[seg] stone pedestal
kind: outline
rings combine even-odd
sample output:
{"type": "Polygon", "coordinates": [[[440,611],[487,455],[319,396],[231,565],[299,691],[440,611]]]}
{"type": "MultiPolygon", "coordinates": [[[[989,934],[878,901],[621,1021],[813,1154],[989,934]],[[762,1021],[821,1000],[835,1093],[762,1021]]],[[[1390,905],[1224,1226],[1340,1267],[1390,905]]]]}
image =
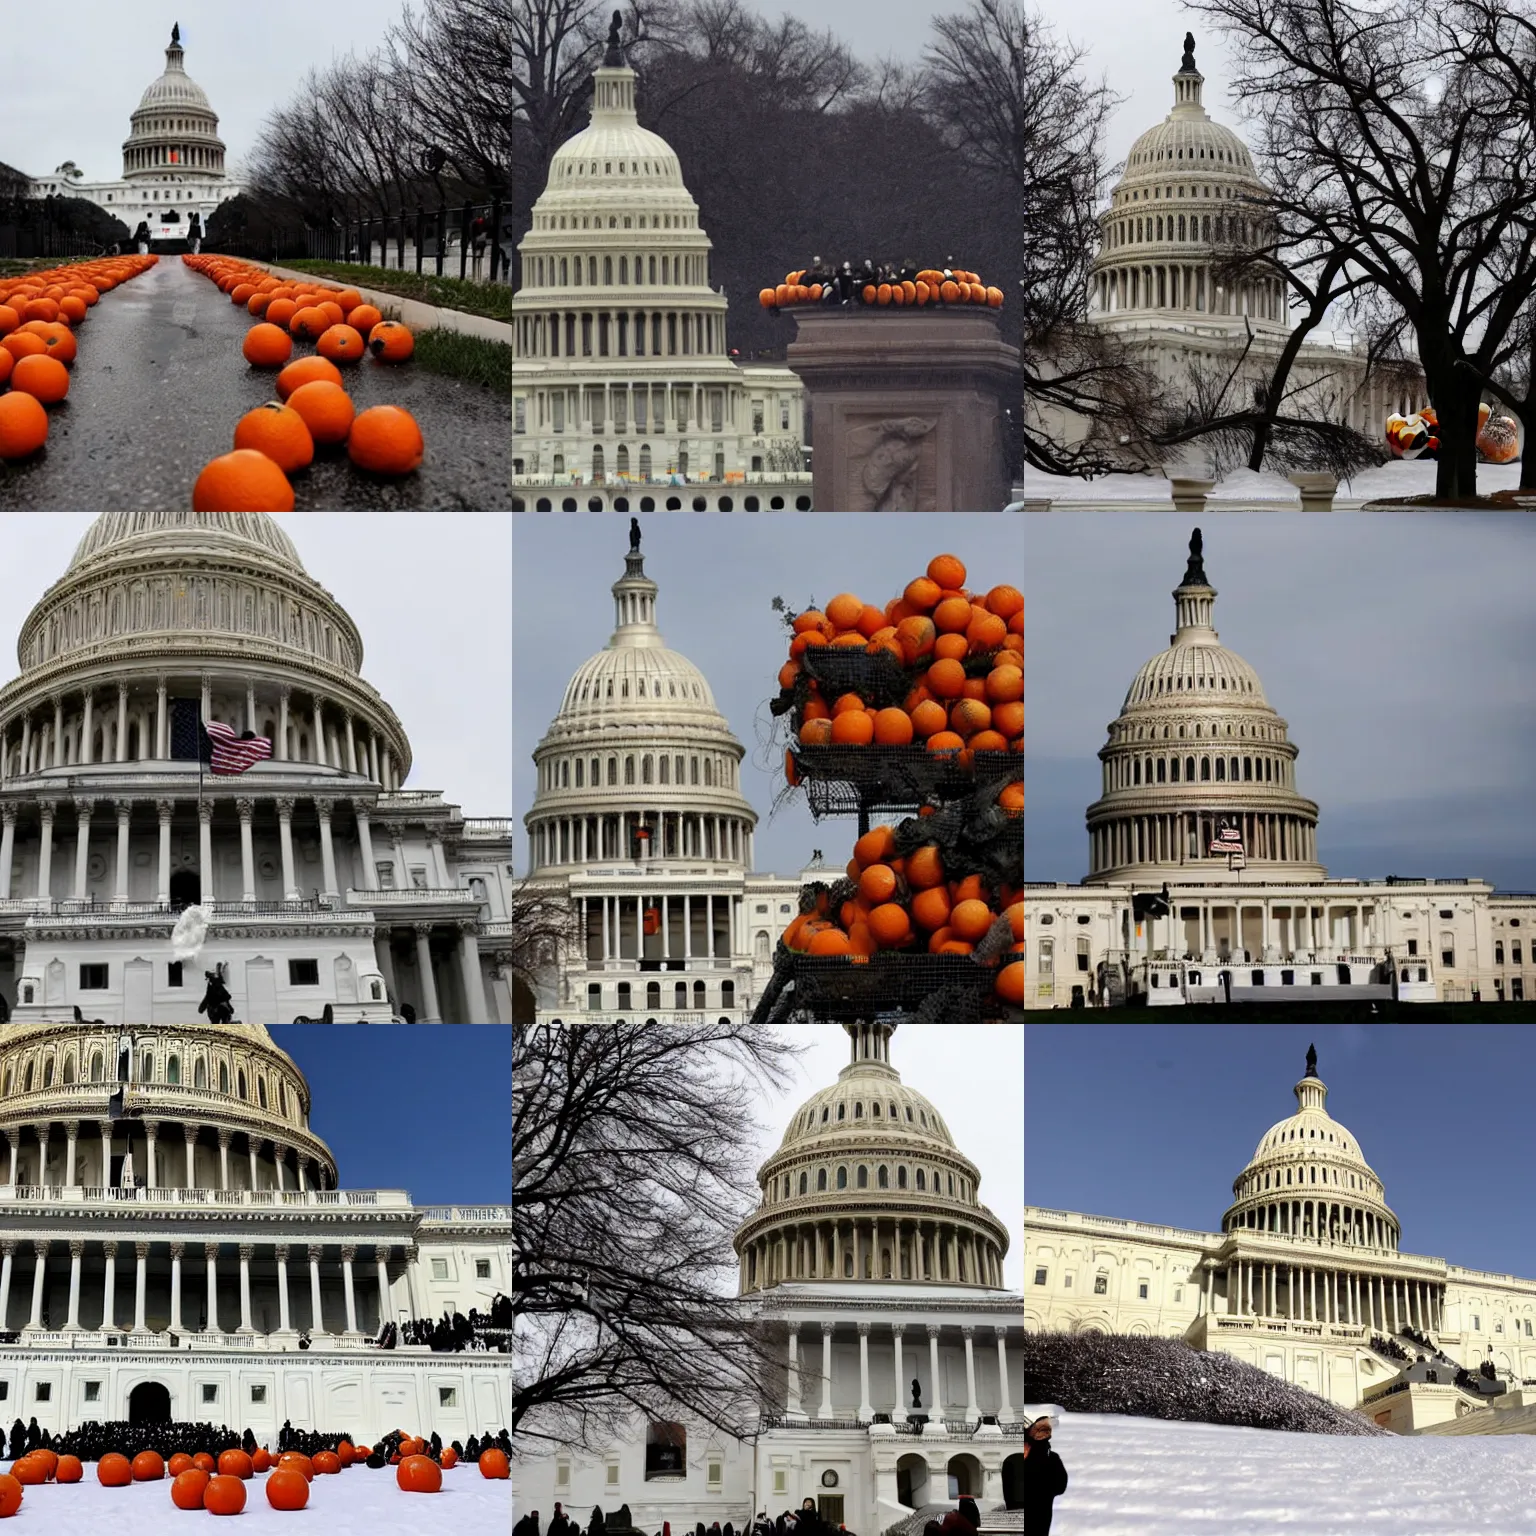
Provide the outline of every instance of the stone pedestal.
{"type": "Polygon", "coordinates": [[[1296,472],[1286,477],[1299,490],[1301,501],[1301,511],[1331,511],[1338,486],[1338,478],[1325,472],[1296,472]]]}
{"type": "Polygon", "coordinates": [[[796,308],[788,312],[798,330],[787,350],[787,363],[806,385],[813,442],[813,503],[818,511],[913,511],[1000,510],[1009,503],[1012,487],[1004,450],[1004,408],[1018,397],[1019,353],[999,338],[998,312],[982,307],[927,310],[796,308]]]}

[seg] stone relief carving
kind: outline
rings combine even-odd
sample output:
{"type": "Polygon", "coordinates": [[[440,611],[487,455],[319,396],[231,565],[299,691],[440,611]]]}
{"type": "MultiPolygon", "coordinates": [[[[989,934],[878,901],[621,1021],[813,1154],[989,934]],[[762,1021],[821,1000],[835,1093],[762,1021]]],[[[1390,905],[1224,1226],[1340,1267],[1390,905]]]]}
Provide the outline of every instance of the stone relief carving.
{"type": "Polygon", "coordinates": [[[919,505],[919,479],[926,460],[931,461],[937,420],[910,416],[886,419],[852,428],[847,436],[849,473],[864,503],[860,510],[883,511],[912,511],[919,505]]]}

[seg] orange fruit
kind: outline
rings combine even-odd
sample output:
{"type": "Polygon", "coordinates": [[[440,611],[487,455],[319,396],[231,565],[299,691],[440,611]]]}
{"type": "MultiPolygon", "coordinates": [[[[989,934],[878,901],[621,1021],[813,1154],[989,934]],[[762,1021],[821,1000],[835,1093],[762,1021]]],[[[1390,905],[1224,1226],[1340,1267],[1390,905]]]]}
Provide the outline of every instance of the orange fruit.
{"type": "Polygon", "coordinates": [[[954,705],[951,711],[951,726],[958,734],[969,737],[988,729],[991,724],[991,711],[985,703],[975,699],[963,698],[954,705]]]}
{"type": "Polygon", "coordinates": [[[983,729],[969,736],[969,744],[972,751],[1006,751],[1009,747],[1008,738],[998,731],[991,729],[983,729]]]}
{"type": "Polygon", "coordinates": [[[212,1475],[216,1469],[214,1458],[207,1452],[193,1453],[193,1467],[204,1471],[212,1475]]]}
{"type": "Polygon", "coordinates": [[[300,305],[290,297],[280,296],[270,299],[264,312],[265,321],[275,327],[288,328],[300,305]]]}
{"type": "Polygon", "coordinates": [[[54,1475],[57,1483],[79,1483],[83,1477],[83,1466],[79,1457],[65,1454],[59,1457],[54,1475]]]}
{"type": "Polygon", "coordinates": [[[913,920],[921,927],[931,932],[936,931],[947,923],[951,908],[949,895],[942,885],[936,883],[928,888],[916,892],[910,902],[910,910],[913,920]]]}
{"type": "Polygon", "coordinates": [[[1019,1006],[1023,1005],[1024,973],[1024,962],[1020,960],[1009,963],[1000,970],[995,985],[996,993],[1006,1001],[1019,1006]]]}
{"type": "Polygon", "coordinates": [[[825,718],[805,720],[801,727],[800,738],[802,745],[811,746],[821,746],[830,745],[832,738],[832,722],[825,718]]]}
{"type": "Polygon", "coordinates": [[[965,899],[955,904],[950,915],[949,924],[958,938],[973,942],[983,937],[991,926],[995,915],[983,900],[975,899],[965,899]]]}
{"type": "Polygon", "coordinates": [[[858,886],[860,896],[872,907],[890,901],[897,889],[897,876],[889,865],[882,863],[874,863],[864,870],[859,879],[858,886]]]}
{"type": "Polygon", "coordinates": [[[230,1476],[243,1480],[248,1479],[253,1475],[253,1467],[250,1456],[241,1449],[233,1448],[221,1453],[218,1458],[218,1474],[230,1476]]]}
{"type": "Polygon", "coordinates": [[[417,1493],[435,1493],[440,1491],[442,1486],[442,1475],[440,1466],[428,1456],[419,1453],[403,1457],[397,1468],[397,1485],[403,1491],[417,1493]]]}
{"type": "Polygon", "coordinates": [[[309,1494],[309,1481],[299,1472],[290,1468],[278,1468],[266,1479],[265,1490],[269,1506],[279,1510],[300,1510],[307,1505],[309,1494]]]}
{"type": "Polygon", "coordinates": [[[906,878],[913,888],[922,889],[941,885],[945,878],[945,873],[941,855],[937,845],[927,844],[914,851],[907,859],[906,878]]]}
{"type": "Polygon", "coordinates": [[[963,661],[970,651],[970,642],[964,634],[951,632],[938,634],[934,644],[932,653],[935,659],[948,659],[963,661]]]}
{"type": "Polygon", "coordinates": [[[995,667],[985,678],[987,699],[995,704],[1022,700],[1024,683],[1022,668],[1010,667],[995,667]]]}
{"type": "Polygon", "coordinates": [[[312,1480],[314,1473],[313,1465],[311,1460],[306,1454],[289,1451],[281,1454],[277,1464],[280,1469],[294,1470],[304,1476],[307,1481],[312,1480]]]}
{"type": "Polygon", "coordinates": [[[362,335],[351,326],[344,323],[337,323],[329,327],[318,339],[317,350],[319,355],[337,363],[355,363],[361,359],[365,344],[362,335]]]}
{"type": "Polygon", "coordinates": [[[314,443],[303,416],[282,401],[267,401],[241,418],[235,429],[233,447],[238,450],[248,449],[263,453],[287,475],[304,468],[313,461],[314,443]]]}
{"type": "Polygon", "coordinates": [[[180,1510],[200,1510],[204,1508],[204,1495],[210,1479],[209,1473],[199,1468],[189,1467],[175,1473],[170,1491],[173,1504],[180,1510]]]}
{"type": "Polygon", "coordinates": [[[191,1469],[193,1465],[192,1457],[187,1453],[179,1452],[172,1455],[167,1462],[167,1471],[170,1477],[174,1479],[183,1471],[191,1469]]]}
{"type": "Polygon", "coordinates": [[[926,743],[928,750],[932,753],[960,752],[966,746],[963,738],[951,731],[941,731],[930,736],[926,743]]]}
{"type": "Polygon", "coordinates": [[[310,356],[292,362],[282,369],[275,380],[279,398],[286,399],[297,389],[307,383],[321,381],[329,382],[341,386],[343,377],[336,365],[328,359],[316,356],[310,356]]]}
{"type": "Polygon", "coordinates": [[[931,699],[926,699],[919,703],[909,712],[916,737],[926,738],[946,728],[948,721],[947,713],[942,705],[931,699]]]}
{"type": "Polygon", "coordinates": [[[451,1468],[457,1464],[457,1453],[450,1444],[441,1451],[441,1465],[445,1468],[451,1468]]]}
{"type": "Polygon", "coordinates": [[[57,319],[59,312],[58,304],[55,300],[45,297],[28,299],[22,308],[21,315],[24,321],[36,320],[53,321],[57,319]]]}
{"type": "Polygon", "coordinates": [[[256,291],[255,283],[241,282],[230,292],[231,304],[244,305],[256,291]]]}
{"type": "Polygon", "coordinates": [[[326,1451],[319,1451],[311,1459],[313,1471],[316,1475],[333,1475],[340,1472],[342,1465],[338,1452],[326,1451]]]}
{"type": "Polygon", "coordinates": [[[402,322],[385,320],[375,325],[368,333],[367,346],[374,356],[381,361],[394,363],[408,360],[414,351],[414,335],[402,322]]]}
{"type": "Polygon", "coordinates": [[[882,610],[872,605],[865,605],[856,626],[867,638],[871,638],[888,625],[882,610]]]}
{"type": "Polygon", "coordinates": [[[31,395],[45,405],[59,402],[67,396],[69,388],[69,373],[63,362],[54,357],[45,355],[30,355],[22,358],[14,364],[11,376],[11,389],[31,395]]]}
{"type": "Polygon", "coordinates": [[[106,1487],[116,1487],[127,1486],[132,1480],[130,1464],[127,1457],[119,1453],[112,1452],[104,1455],[97,1462],[99,1484],[106,1487]]]}
{"type": "Polygon", "coordinates": [[[866,610],[862,600],[850,593],[842,593],[833,598],[827,605],[826,614],[837,630],[856,630],[866,610]]]}
{"type": "Polygon", "coordinates": [[[809,954],[814,955],[846,955],[851,951],[848,935],[836,927],[828,927],[818,932],[812,939],[809,946],[809,954]]]}
{"type": "Polygon", "coordinates": [[[22,330],[35,334],[43,341],[45,350],[43,354],[67,365],[75,361],[78,354],[77,343],[73,334],[66,325],[59,322],[28,322],[22,330]]]}
{"type": "MultiPolygon", "coordinates": [[[[239,1515],[245,1507],[247,1494],[242,1477],[235,1475],[222,1473],[211,1478],[204,1489],[203,1506],[208,1512],[217,1515],[239,1515]]],[[[232,1453],[224,1452],[225,1457],[232,1453]]]]}
{"type": "Polygon", "coordinates": [[[941,699],[953,699],[961,697],[966,680],[964,669],[960,662],[952,659],[942,659],[931,663],[924,678],[935,696],[941,699]]]}
{"type": "Polygon", "coordinates": [[[374,305],[366,303],[356,305],[347,311],[347,324],[360,335],[365,337],[371,335],[375,326],[384,324],[384,316],[374,305]]]}
{"type": "Polygon", "coordinates": [[[497,1447],[482,1451],[478,1461],[479,1469],[483,1477],[491,1479],[509,1479],[509,1460],[505,1452],[497,1447]]]}
{"type": "Polygon", "coordinates": [[[1005,735],[1011,737],[1021,736],[1024,725],[1024,704],[1020,699],[994,705],[992,716],[994,727],[1005,735]]]}
{"type": "Polygon", "coordinates": [[[380,405],[364,410],[355,417],[347,442],[348,453],[354,464],[365,470],[386,474],[407,474],[421,465],[424,454],[424,443],[420,429],[411,414],[398,406],[380,405]]]}
{"type": "Polygon", "coordinates": [[[895,845],[893,828],[883,824],[874,827],[858,839],[854,846],[854,858],[862,868],[881,862],[893,854],[895,845]]]}
{"type": "Polygon", "coordinates": [[[34,1486],[45,1484],[47,1480],[47,1466],[33,1454],[29,1453],[20,1458],[13,1463],[12,1474],[21,1485],[34,1486]]]}
{"type": "Polygon", "coordinates": [[[1024,607],[1024,599],[1022,593],[1011,585],[1003,584],[994,587],[986,595],[984,602],[990,612],[1006,620],[1014,614],[1022,611],[1024,607]]]}
{"type": "Polygon", "coordinates": [[[940,599],[941,589],[939,585],[926,577],[919,577],[909,583],[903,593],[903,600],[915,614],[930,612],[940,599]]]}
{"type": "Polygon", "coordinates": [[[1021,780],[1004,786],[998,797],[997,803],[1006,810],[1022,810],[1024,803],[1024,787],[1021,780]]]}
{"type": "Polygon", "coordinates": [[[911,922],[905,909],[894,903],[886,903],[873,908],[869,915],[868,925],[875,940],[882,948],[896,948],[907,942],[912,936],[911,922]]]}
{"type": "Polygon", "coordinates": [[[972,606],[967,599],[960,597],[948,597],[939,602],[935,608],[932,615],[935,626],[940,632],[955,632],[964,633],[971,620],[972,606]]]}
{"type": "Polygon", "coordinates": [[[795,616],[792,624],[793,632],[798,635],[818,630],[828,637],[834,632],[826,615],[819,610],[812,608],[803,611],[795,616]]]}
{"type": "Polygon", "coordinates": [[[0,1474],[0,1518],[13,1516],[20,1507],[23,1500],[23,1488],[20,1480],[10,1473],[0,1474]]]}
{"type": "Polygon", "coordinates": [[[242,345],[242,353],[246,360],[254,366],[267,367],[280,366],[288,361],[292,352],[292,340],[289,334],[277,324],[264,321],[248,329],[242,345]]]}
{"type": "Polygon", "coordinates": [[[964,563],[952,554],[942,554],[933,558],[929,563],[927,569],[927,576],[942,588],[958,592],[964,585],[967,573],[964,563]]]}
{"type": "Polygon", "coordinates": [[[317,340],[333,323],[330,317],[323,309],[310,305],[306,305],[295,312],[289,323],[289,329],[293,336],[309,340],[317,340]]]}
{"type": "Polygon", "coordinates": [[[858,694],[848,693],[838,697],[832,708],[832,716],[834,720],[840,715],[854,711],[866,711],[867,707],[864,701],[858,694]]]}
{"type": "Polygon", "coordinates": [[[966,628],[965,633],[972,652],[977,655],[997,650],[1002,646],[1007,634],[1006,621],[972,604],[970,620],[966,628]]]}
{"type": "Polygon", "coordinates": [[[14,390],[0,397],[0,460],[11,460],[25,457],[43,447],[48,433],[48,416],[41,402],[32,394],[14,390]]]}
{"type": "Polygon", "coordinates": [[[26,356],[45,354],[48,350],[46,341],[35,333],[20,330],[16,330],[5,336],[0,343],[12,356],[13,360],[18,361],[26,356]]]}
{"type": "Polygon", "coordinates": [[[9,304],[0,301],[0,337],[14,330],[22,323],[19,311],[9,304]]]}
{"type": "Polygon", "coordinates": [[[165,1474],[165,1464],[160,1454],[152,1450],[142,1450],[134,1457],[131,1464],[131,1470],[134,1481],[143,1481],[162,1480],[165,1474]]]}
{"type": "Polygon", "coordinates": [[[867,745],[873,740],[874,728],[872,717],[864,710],[854,710],[838,715],[832,722],[832,742],[838,744],[867,745]]]}
{"type": "Polygon", "coordinates": [[[293,488],[278,465],[263,452],[243,447],[213,459],[201,471],[193,488],[193,509],[199,511],[235,510],[291,511],[294,507],[293,488]]]}
{"type": "Polygon", "coordinates": [[[896,626],[896,636],[907,664],[911,665],[932,651],[936,635],[936,629],[931,619],[920,615],[913,615],[900,621],[896,626]]]}
{"type": "Polygon", "coordinates": [[[0,345],[0,386],[6,385],[16,360],[11,352],[0,345]]]}
{"type": "Polygon", "coordinates": [[[882,745],[906,745],[911,743],[914,735],[914,726],[911,717],[902,709],[892,707],[879,710],[874,714],[874,739],[882,745]]]}
{"type": "Polygon", "coordinates": [[[288,396],[287,403],[303,420],[314,442],[331,444],[345,442],[356,413],[351,398],[340,384],[321,379],[300,386],[288,396]]]}

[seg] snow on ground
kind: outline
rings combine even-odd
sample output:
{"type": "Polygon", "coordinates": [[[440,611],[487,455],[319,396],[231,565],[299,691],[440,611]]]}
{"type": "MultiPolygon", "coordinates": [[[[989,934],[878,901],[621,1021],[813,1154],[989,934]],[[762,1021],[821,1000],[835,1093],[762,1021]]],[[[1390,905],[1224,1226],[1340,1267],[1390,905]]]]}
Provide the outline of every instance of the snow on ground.
{"type": "MultiPolygon", "coordinates": [[[[1109,474],[1091,480],[1044,474],[1031,469],[1025,475],[1021,493],[1027,498],[1050,498],[1053,508],[1127,510],[1140,506],[1172,506],[1169,480],[1153,475],[1109,474]]],[[[1378,498],[1429,495],[1435,490],[1436,462],[1421,458],[1413,461],[1396,460],[1360,473],[1341,484],[1334,504],[1338,510],[1353,508],[1378,498]]],[[[1299,508],[1299,493],[1281,473],[1258,473],[1238,469],[1219,482],[1207,503],[1213,510],[1236,509],[1246,505],[1278,510],[1299,508]]],[[[1519,462],[1506,465],[1479,464],[1477,484],[1481,495],[1518,487],[1520,468],[1519,462]]]]}
{"type": "MultiPolygon", "coordinates": [[[[510,1480],[485,1480],[474,1465],[445,1469],[441,1493],[434,1495],[405,1494],[397,1486],[394,1468],[351,1467],[338,1474],[315,1476],[306,1508],[300,1511],[279,1512],[267,1503],[264,1474],[247,1482],[247,1503],[234,1530],[245,1536],[284,1532],[291,1536],[453,1536],[506,1536],[512,1525],[510,1480]]],[[[22,1536],[29,1531],[44,1536],[166,1536],[175,1532],[221,1531],[227,1522],[201,1511],[179,1511],[170,1500],[170,1479],[105,1489],[96,1481],[94,1463],[89,1463],[82,1482],[72,1485],[45,1484],[26,1487],[20,1511],[2,1526],[7,1536],[22,1536]]]]}
{"type": "Polygon", "coordinates": [[[1056,1502],[1052,1536],[1260,1536],[1271,1531],[1293,1536],[1536,1536],[1536,1436],[1349,1438],[1109,1415],[1059,1413],[1052,1441],[1069,1474],[1069,1487],[1056,1502]]]}

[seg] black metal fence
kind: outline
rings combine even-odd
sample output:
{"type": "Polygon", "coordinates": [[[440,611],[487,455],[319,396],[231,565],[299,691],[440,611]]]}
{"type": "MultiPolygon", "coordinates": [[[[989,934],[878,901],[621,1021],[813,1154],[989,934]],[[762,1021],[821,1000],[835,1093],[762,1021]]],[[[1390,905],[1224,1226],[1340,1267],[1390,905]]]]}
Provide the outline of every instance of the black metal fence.
{"type": "Polygon", "coordinates": [[[499,198],[486,202],[429,208],[424,205],[383,216],[370,217],[306,231],[306,255],[313,259],[371,265],[465,279],[511,283],[511,230],[504,226],[506,207],[499,198]]]}
{"type": "Polygon", "coordinates": [[[45,219],[16,222],[0,222],[0,259],[63,259],[101,255],[105,248],[96,240],[85,234],[66,230],[45,219]]]}

